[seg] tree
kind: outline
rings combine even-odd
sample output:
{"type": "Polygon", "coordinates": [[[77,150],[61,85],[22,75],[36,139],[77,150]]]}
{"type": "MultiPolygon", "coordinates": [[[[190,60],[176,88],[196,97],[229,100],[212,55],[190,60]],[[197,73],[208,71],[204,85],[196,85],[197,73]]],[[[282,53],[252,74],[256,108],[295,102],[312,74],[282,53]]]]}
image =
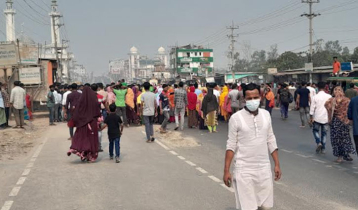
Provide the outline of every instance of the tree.
{"type": "Polygon", "coordinates": [[[262,72],[264,70],[266,62],[266,54],[265,50],[260,50],[262,51],[255,51],[252,56],[252,58],[250,64],[250,71],[258,71],[262,72]]]}
{"type": "Polygon", "coordinates": [[[341,59],[344,63],[345,62],[351,61],[351,56],[350,51],[348,47],[344,47],[341,55],[341,59]]]}
{"type": "Polygon", "coordinates": [[[323,51],[323,46],[324,40],[322,39],[318,39],[317,41],[312,44],[315,46],[315,51],[318,52],[323,51]]]}
{"type": "Polygon", "coordinates": [[[267,59],[270,60],[274,60],[278,58],[279,56],[278,52],[278,48],[277,44],[270,46],[270,50],[271,51],[267,52],[267,59]]]}
{"type": "Polygon", "coordinates": [[[351,61],[354,63],[358,63],[358,48],[357,46],[354,50],[353,54],[351,56],[351,61]]]}
{"type": "Polygon", "coordinates": [[[281,71],[291,69],[295,69],[302,68],[304,65],[304,59],[300,56],[297,54],[290,51],[287,51],[280,55],[277,60],[277,67],[279,71],[281,71]]]}
{"type": "Polygon", "coordinates": [[[330,41],[326,42],[325,46],[325,50],[332,54],[332,55],[336,56],[340,55],[342,50],[342,46],[340,44],[338,40],[334,41],[330,41]]]}

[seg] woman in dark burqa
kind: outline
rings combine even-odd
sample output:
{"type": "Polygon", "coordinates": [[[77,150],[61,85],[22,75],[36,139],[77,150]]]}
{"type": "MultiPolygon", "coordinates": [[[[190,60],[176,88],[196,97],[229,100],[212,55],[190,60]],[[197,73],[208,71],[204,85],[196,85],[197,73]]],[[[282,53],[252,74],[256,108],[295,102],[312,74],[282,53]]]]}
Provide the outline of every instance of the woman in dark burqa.
{"type": "Polygon", "coordinates": [[[73,137],[72,144],[68,153],[67,153],[69,157],[72,153],[78,155],[82,161],[95,161],[98,156],[98,149],[99,145],[98,136],[98,117],[100,117],[100,110],[96,93],[89,87],[85,87],[74,111],[73,118],[74,124],[76,128],[76,131],[73,137]]]}
{"type": "Polygon", "coordinates": [[[209,88],[208,91],[208,92],[204,98],[202,104],[202,108],[203,116],[208,127],[210,133],[215,132],[217,132],[216,128],[218,124],[217,118],[217,114],[218,108],[219,106],[217,97],[213,94],[213,88],[209,88]]]}

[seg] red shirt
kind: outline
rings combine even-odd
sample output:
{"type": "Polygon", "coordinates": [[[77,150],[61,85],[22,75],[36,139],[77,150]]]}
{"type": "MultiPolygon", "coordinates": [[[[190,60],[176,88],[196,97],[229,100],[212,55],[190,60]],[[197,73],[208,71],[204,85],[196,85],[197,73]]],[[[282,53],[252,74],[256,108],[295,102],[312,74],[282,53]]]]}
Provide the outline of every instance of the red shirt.
{"type": "Polygon", "coordinates": [[[341,65],[339,61],[337,61],[333,63],[333,72],[334,74],[338,73],[341,69],[341,65]]]}

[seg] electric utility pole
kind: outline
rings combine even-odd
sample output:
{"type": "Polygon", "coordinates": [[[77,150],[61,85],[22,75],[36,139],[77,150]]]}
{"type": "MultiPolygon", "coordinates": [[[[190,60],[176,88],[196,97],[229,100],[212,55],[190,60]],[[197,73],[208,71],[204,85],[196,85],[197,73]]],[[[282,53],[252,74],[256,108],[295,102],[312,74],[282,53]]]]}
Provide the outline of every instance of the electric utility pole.
{"type": "Polygon", "coordinates": [[[229,47],[230,53],[229,51],[229,56],[228,56],[231,60],[231,64],[229,66],[232,73],[233,81],[234,84],[235,80],[235,71],[234,67],[235,61],[234,57],[235,51],[235,46],[236,38],[239,36],[236,34],[234,34],[234,31],[239,29],[239,27],[234,25],[234,22],[232,22],[232,25],[226,28],[229,30],[231,30],[231,31],[230,35],[227,35],[231,42],[229,47]]]}
{"type": "MultiPolygon", "coordinates": [[[[321,1],[319,0],[302,0],[302,3],[305,3],[309,5],[309,14],[305,13],[301,15],[302,17],[304,16],[308,18],[309,20],[309,51],[308,62],[311,63],[313,62],[312,58],[313,54],[313,19],[321,14],[316,13],[313,13],[312,8],[312,7],[314,3],[318,3],[321,1]]],[[[312,73],[310,73],[310,81],[312,84],[312,73]]],[[[313,72],[313,69],[312,70],[313,72]]]]}

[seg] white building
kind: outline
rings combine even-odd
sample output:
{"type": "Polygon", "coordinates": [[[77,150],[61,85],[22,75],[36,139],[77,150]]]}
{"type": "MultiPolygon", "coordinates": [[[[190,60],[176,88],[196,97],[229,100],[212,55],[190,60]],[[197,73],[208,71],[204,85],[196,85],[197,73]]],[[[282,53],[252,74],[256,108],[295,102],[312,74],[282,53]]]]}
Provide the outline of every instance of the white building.
{"type": "Polygon", "coordinates": [[[11,0],[7,0],[6,3],[6,7],[7,7],[4,11],[5,16],[6,20],[6,37],[7,41],[16,41],[15,28],[15,20],[14,15],[15,17],[16,12],[13,8],[13,1],[11,0]]]}

